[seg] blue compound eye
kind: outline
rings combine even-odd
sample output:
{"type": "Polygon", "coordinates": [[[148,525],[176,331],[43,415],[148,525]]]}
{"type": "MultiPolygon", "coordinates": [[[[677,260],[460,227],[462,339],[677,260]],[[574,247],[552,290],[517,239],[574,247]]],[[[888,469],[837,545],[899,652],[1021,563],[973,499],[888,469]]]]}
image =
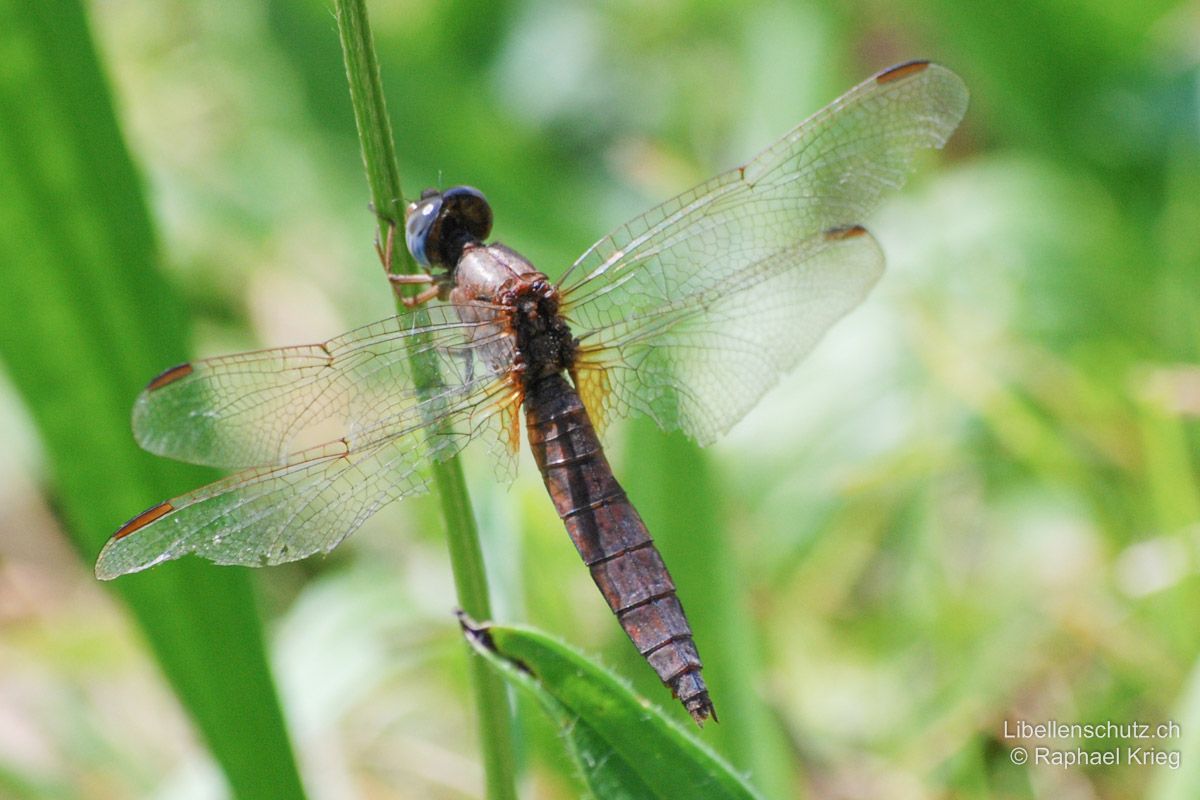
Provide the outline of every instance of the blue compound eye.
{"type": "Polygon", "coordinates": [[[442,206],[442,195],[438,193],[421,199],[411,204],[406,214],[405,231],[406,244],[415,261],[423,267],[429,267],[430,263],[426,254],[426,245],[430,231],[442,206]]]}
{"type": "Polygon", "coordinates": [[[479,190],[466,186],[457,186],[440,193],[433,190],[427,190],[420,199],[410,205],[406,214],[405,233],[408,249],[418,263],[423,266],[437,265],[453,269],[466,245],[481,242],[490,232],[492,225],[492,211],[484,196],[479,190]]]}

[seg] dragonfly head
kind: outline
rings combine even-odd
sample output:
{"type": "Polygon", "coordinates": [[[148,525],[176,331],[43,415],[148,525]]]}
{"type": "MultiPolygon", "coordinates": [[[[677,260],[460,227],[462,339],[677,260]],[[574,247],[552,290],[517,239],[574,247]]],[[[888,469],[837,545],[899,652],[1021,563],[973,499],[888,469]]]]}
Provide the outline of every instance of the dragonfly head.
{"type": "Polygon", "coordinates": [[[480,190],[467,186],[456,186],[442,192],[432,189],[425,190],[420,199],[410,204],[406,212],[405,232],[408,249],[418,263],[425,268],[432,265],[454,269],[465,245],[482,242],[491,230],[493,218],[490,206],[480,190]]]}

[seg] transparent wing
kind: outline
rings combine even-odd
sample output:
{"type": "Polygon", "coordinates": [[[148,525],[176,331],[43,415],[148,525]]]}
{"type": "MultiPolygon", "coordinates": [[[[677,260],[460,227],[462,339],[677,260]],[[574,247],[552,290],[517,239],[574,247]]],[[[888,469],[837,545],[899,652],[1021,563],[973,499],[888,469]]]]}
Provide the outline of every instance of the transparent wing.
{"type": "Polygon", "coordinates": [[[291,463],[294,453],[323,442],[345,439],[353,451],[379,439],[381,428],[396,433],[433,419],[490,384],[512,365],[512,337],[496,324],[461,321],[452,307],[436,307],[374,323],[322,344],[264,350],[198,361],[172,368],[151,382],[136,400],[133,415],[134,435],[141,446],[153,453],[189,462],[231,468],[291,463]],[[412,370],[412,355],[425,359],[430,375],[419,381],[412,370]]]}
{"type": "Polygon", "coordinates": [[[863,298],[882,270],[880,248],[858,223],[877,206],[884,192],[902,185],[918,150],[942,146],[964,116],[969,93],[952,71],[930,62],[910,62],[877,74],[826,107],[747,164],[716,177],[625,224],[586,251],[560,281],[565,313],[583,344],[578,376],[585,399],[600,417],[637,410],[651,414],[664,429],[680,428],[702,443],[711,441],[738,421],[770,386],[814,345],[827,328],[863,298]]]}
{"type": "Polygon", "coordinates": [[[258,566],[284,563],[334,548],[386,502],[425,491],[428,482],[427,465],[452,455],[501,412],[512,391],[505,380],[497,379],[447,400],[427,424],[418,422],[403,429],[390,424],[365,434],[357,445],[341,439],[294,454],[286,464],[246,470],[151,508],[126,523],[102,549],[95,571],[100,579],[110,579],[192,553],[221,564],[258,566]]]}
{"type": "Polygon", "coordinates": [[[733,285],[691,293],[652,310],[626,317],[583,340],[576,372],[581,394],[594,419],[605,420],[637,411],[653,418],[665,431],[678,427],[701,444],[709,444],[744,416],[760,397],[813,348],[825,331],[861,301],[883,272],[883,255],[875,240],[860,225],[804,240],[743,270],[741,281],[733,285]]]}
{"type": "MultiPolygon", "coordinates": [[[[332,549],[385,503],[426,490],[429,464],[449,457],[486,431],[501,433],[508,464],[513,460],[512,420],[520,396],[511,373],[512,336],[487,313],[475,313],[480,322],[462,322],[454,308],[432,308],[418,314],[384,320],[320,345],[267,350],[196,362],[172,368],[151,382],[135,406],[134,425],[138,440],[151,451],[201,463],[222,465],[261,464],[146,510],[122,526],[102,550],[95,571],[106,580],[193,552],[221,564],[261,565],[281,563],[332,549]],[[292,444],[303,437],[333,431],[322,444],[294,450],[292,444]],[[414,372],[413,353],[418,357],[419,372],[414,372]]],[[[480,303],[478,312],[493,308],[480,303]]]]}

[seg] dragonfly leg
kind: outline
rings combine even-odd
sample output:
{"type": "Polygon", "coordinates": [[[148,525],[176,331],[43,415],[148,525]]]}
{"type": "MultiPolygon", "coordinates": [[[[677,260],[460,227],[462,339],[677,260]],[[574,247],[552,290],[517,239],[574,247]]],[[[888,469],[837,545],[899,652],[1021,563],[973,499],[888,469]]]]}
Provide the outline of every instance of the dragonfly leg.
{"type": "Polygon", "coordinates": [[[388,275],[398,298],[406,308],[412,309],[422,305],[438,297],[441,290],[439,286],[435,285],[430,286],[412,297],[400,294],[400,286],[417,283],[432,283],[434,279],[428,275],[388,275]],[[395,280],[399,278],[425,278],[425,281],[407,280],[395,280]]]}
{"type": "Polygon", "coordinates": [[[387,220],[387,230],[385,239],[383,244],[381,245],[378,234],[376,234],[375,241],[375,248],[385,272],[390,278],[391,274],[392,259],[394,252],[394,244],[396,224],[390,220],[387,220]]]}
{"type": "Polygon", "coordinates": [[[391,272],[391,267],[394,250],[395,233],[397,225],[389,220],[386,235],[382,245],[377,235],[375,243],[376,250],[387,277],[397,298],[409,309],[419,306],[438,296],[441,289],[435,285],[437,279],[428,273],[398,274],[391,272]],[[402,294],[403,286],[424,285],[429,287],[412,297],[402,294]]]}

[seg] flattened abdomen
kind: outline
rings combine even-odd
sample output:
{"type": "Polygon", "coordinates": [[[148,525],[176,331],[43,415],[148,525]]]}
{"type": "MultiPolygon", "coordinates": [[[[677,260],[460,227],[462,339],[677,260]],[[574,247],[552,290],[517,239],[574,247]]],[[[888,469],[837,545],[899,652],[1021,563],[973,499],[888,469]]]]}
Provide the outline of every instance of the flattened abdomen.
{"type": "Polygon", "coordinates": [[[532,449],[548,491],[567,530],[604,597],[635,646],[699,723],[715,714],[700,672],[702,667],[689,626],[668,571],[645,526],[613,474],[586,411],[574,389],[562,375],[550,375],[527,388],[525,401],[527,428],[532,449]]]}

